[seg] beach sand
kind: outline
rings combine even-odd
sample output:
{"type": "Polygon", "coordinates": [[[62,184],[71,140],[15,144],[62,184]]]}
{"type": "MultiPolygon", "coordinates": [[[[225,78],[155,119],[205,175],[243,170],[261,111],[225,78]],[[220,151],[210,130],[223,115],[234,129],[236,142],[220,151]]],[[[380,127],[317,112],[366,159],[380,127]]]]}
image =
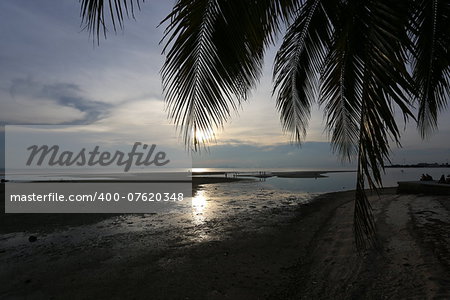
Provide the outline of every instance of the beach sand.
{"type": "MultiPolygon", "coordinates": [[[[308,299],[349,299],[450,298],[450,199],[446,196],[397,195],[394,189],[386,189],[379,198],[373,194],[370,198],[374,208],[381,247],[380,251],[371,250],[358,256],[353,245],[352,225],[353,211],[353,192],[326,193],[308,204],[299,206],[287,212],[282,209],[274,209],[250,220],[213,220],[201,225],[192,225],[176,232],[158,230],[157,225],[151,230],[116,232],[96,237],[87,227],[96,230],[109,230],[104,217],[88,216],[82,231],[64,231],[59,219],[41,226],[35,243],[27,242],[29,232],[20,233],[26,226],[5,219],[2,213],[2,233],[0,243],[0,298],[55,299],[308,299]],[[246,224],[252,224],[252,230],[246,230],[246,224]],[[62,234],[51,233],[59,228],[62,234]]],[[[145,219],[146,215],[136,215],[137,219],[145,219]]]]}

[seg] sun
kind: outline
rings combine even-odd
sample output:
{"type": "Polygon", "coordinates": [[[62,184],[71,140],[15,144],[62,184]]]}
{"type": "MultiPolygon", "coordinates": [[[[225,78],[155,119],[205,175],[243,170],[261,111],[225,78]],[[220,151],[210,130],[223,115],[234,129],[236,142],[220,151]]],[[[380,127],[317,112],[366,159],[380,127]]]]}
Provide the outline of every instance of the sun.
{"type": "Polygon", "coordinates": [[[194,129],[193,131],[194,143],[198,144],[202,144],[212,140],[214,137],[214,132],[211,130],[206,130],[194,129]]]}

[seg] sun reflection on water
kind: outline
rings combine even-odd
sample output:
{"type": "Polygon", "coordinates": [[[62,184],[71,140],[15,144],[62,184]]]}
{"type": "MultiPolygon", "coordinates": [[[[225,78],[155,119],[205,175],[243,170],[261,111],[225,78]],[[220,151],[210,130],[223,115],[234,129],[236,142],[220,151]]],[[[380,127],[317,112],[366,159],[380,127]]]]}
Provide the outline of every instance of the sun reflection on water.
{"type": "Polygon", "coordinates": [[[205,215],[207,207],[207,200],[205,194],[205,192],[200,190],[196,192],[195,196],[192,197],[192,206],[193,220],[195,224],[202,224],[206,221],[205,215]]]}

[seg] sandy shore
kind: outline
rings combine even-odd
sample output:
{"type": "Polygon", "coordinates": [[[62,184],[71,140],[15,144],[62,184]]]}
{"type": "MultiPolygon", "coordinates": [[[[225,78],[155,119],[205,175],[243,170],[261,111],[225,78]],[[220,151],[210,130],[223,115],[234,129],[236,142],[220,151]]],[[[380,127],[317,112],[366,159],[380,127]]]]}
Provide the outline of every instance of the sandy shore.
{"type": "MultiPolygon", "coordinates": [[[[332,193],[323,195],[311,203],[294,208],[290,211],[275,209],[244,222],[240,220],[211,220],[203,224],[186,226],[176,232],[154,226],[151,230],[136,230],[112,232],[107,235],[97,235],[91,232],[112,230],[119,217],[108,223],[108,219],[90,217],[85,226],[76,226],[70,231],[51,232],[51,226],[40,228],[37,242],[27,242],[30,232],[16,233],[27,229],[23,225],[7,222],[8,230],[3,230],[0,240],[0,298],[55,299],[125,299],[349,299],[450,298],[450,292],[450,201],[446,196],[396,195],[394,189],[387,189],[380,197],[372,196],[381,246],[381,252],[371,251],[358,256],[354,250],[352,234],[353,192],[332,193]],[[252,230],[247,230],[247,224],[252,224],[252,230]]],[[[147,217],[137,215],[135,221],[147,217]]],[[[6,223],[2,214],[2,224],[6,223]]]]}

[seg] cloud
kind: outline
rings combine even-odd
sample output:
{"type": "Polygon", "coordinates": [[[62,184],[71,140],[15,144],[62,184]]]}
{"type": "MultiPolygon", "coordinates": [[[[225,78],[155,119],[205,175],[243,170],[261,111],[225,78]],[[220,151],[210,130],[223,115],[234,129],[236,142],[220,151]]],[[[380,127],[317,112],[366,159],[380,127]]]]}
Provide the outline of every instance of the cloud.
{"type": "Polygon", "coordinates": [[[60,106],[72,107],[85,114],[84,118],[82,119],[64,123],[69,125],[78,124],[90,124],[107,116],[110,109],[113,105],[102,102],[87,99],[81,96],[82,92],[79,86],[74,84],[60,83],[58,84],[46,85],[42,87],[43,96],[56,101],[60,106]]]}
{"type": "Polygon", "coordinates": [[[3,89],[1,98],[2,108],[0,115],[3,122],[9,124],[64,124],[68,125],[83,124],[90,124],[107,116],[111,108],[110,104],[105,103],[86,98],[83,94],[82,90],[77,84],[63,83],[57,83],[45,84],[29,78],[16,78],[12,80],[7,92],[3,89]]]}

